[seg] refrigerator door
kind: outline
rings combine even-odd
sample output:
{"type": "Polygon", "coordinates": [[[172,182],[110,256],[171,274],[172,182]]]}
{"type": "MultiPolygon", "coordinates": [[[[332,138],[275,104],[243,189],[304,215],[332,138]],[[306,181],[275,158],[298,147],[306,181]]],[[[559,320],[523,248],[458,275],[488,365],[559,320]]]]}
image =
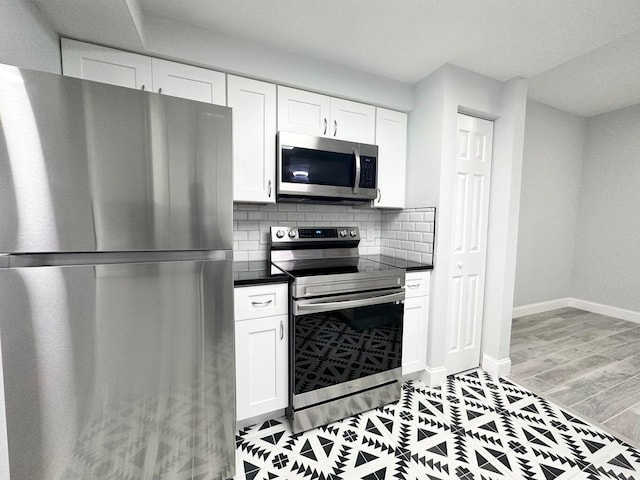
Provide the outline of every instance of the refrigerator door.
{"type": "Polygon", "coordinates": [[[59,252],[197,250],[232,249],[232,194],[231,109],[213,105],[72,78],[0,65],[0,217],[3,227],[0,231],[0,252],[59,252]]]}
{"type": "Polygon", "coordinates": [[[234,476],[234,444],[235,414],[232,261],[222,260],[0,269],[0,325],[11,480],[164,479],[226,479],[234,476]]]}

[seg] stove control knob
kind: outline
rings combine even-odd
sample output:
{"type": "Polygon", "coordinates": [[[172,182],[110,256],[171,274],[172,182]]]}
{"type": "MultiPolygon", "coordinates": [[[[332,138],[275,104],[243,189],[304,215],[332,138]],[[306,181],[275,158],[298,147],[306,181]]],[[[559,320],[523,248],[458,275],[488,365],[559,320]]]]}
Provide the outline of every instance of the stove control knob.
{"type": "Polygon", "coordinates": [[[284,237],[285,234],[283,230],[278,230],[276,233],[276,237],[280,239],[284,237]]]}
{"type": "Polygon", "coordinates": [[[295,238],[296,236],[296,232],[297,234],[296,230],[290,230],[288,234],[288,236],[291,238],[295,238]]]}
{"type": "Polygon", "coordinates": [[[356,237],[357,235],[357,231],[354,229],[353,228],[350,232],[350,236],[352,237],[356,237]]]}
{"type": "Polygon", "coordinates": [[[347,236],[347,231],[345,230],[340,230],[339,232],[339,236],[344,238],[345,237],[347,236]]]}

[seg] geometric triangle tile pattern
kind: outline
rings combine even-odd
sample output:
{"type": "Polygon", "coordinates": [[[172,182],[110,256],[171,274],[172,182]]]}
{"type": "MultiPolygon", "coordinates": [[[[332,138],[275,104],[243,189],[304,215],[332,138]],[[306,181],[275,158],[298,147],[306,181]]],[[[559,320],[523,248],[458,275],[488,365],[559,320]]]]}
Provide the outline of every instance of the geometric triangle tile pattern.
{"type": "Polygon", "coordinates": [[[505,378],[495,379],[481,369],[449,377],[443,387],[429,388],[417,381],[404,382],[399,401],[300,434],[293,434],[286,419],[271,420],[237,431],[236,480],[268,480],[275,479],[298,480],[503,480],[640,480],[640,451],[505,378]]]}

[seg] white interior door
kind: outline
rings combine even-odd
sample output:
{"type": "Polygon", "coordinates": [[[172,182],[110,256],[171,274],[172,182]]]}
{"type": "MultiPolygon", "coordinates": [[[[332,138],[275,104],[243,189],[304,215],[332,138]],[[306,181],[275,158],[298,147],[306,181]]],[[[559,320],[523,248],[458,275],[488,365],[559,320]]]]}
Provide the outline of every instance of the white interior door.
{"type": "Polygon", "coordinates": [[[446,363],[447,373],[451,374],[476,367],[480,364],[480,356],[485,274],[486,249],[492,146],[493,122],[459,114],[457,132],[456,173],[453,213],[453,226],[449,272],[449,299],[447,325],[447,354],[446,363]]]}

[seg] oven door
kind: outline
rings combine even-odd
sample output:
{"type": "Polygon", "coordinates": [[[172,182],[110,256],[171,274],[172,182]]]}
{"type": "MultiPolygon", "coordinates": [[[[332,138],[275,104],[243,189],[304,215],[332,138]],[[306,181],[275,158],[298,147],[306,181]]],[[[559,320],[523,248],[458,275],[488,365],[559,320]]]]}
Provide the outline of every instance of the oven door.
{"type": "Polygon", "coordinates": [[[292,356],[291,369],[292,405],[294,409],[300,409],[401,379],[403,314],[404,291],[400,289],[386,290],[299,300],[293,300],[292,356]]]}

